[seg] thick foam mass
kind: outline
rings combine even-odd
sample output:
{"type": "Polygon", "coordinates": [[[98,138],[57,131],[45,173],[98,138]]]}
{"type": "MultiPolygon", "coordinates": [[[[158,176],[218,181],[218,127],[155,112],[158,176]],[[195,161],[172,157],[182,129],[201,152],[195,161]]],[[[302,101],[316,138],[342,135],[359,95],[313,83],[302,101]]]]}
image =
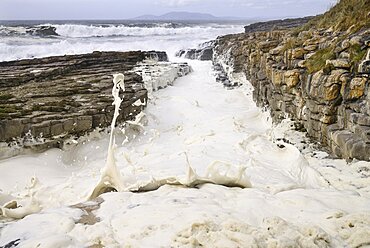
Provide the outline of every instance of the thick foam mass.
{"type": "Polygon", "coordinates": [[[308,245],[312,247],[358,247],[367,243],[370,231],[367,227],[370,223],[369,178],[364,178],[357,168],[370,167],[368,163],[361,162],[348,166],[340,160],[323,159],[301,154],[294,146],[280,141],[278,147],[274,140],[286,127],[274,127],[268,118],[252,101],[251,90],[247,82],[240,88],[229,91],[216,83],[213,77],[209,62],[191,61],[194,72],[176,81],[174,85],[153,93],[152,100],[140,118],[143,122],[127,126],[124,132],[115,132],[117,146],[113,151],[117,168],[124,191],[149,191],[144,193],[124,192],[107,193],[83,205],[74,205],[86,201],[101,176],[100,170],[106,162],[108,135],[96,138],[91,137],[90,141],[65,152],[54,150],[39,155],[13,158],[0,162],[0,173],[10,180],[0,182],[2,192],[0,200],[22,200],[26,204],[32,199],[45,209],[38,214],[30,215],[17,222],[3,225],[0,234],[0,247],[17,240],[24,247],[31,247],[38,243],[43,247],[127,246],[138,247],[190,247],[200,245],[211,247],[239,247],[253,245],[257,247],[295,247],[308,245]],[[40,179],[29,183],[29,179],[36,177],[40,179]],[[229,188],[232,184],[243,187],[229,188]],[[72,164],[64,161],[77,161],[72,164]],[[22,177],[18,176],[22,170],[22,177]]]}

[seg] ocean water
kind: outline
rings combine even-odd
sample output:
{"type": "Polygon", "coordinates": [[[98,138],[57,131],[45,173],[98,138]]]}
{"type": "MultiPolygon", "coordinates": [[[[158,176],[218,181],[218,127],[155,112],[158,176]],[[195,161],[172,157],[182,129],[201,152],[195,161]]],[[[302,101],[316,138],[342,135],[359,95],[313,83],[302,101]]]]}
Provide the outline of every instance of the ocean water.
{"type": "Polygon", "coordinates": [[[220,35],[242,32],[244,23],[231,22],[227,23],[185,22],[156,22],[112,21],[108,22],[96,21],[70,21],[66,22],[56,21],[4,21],[0,23],[0,61],[5,61],[17,59],[39,57],[54,55],[75,54],[87,53],[94,51],[118,51],[141,50],[163,50],[167,51],[169,56],[173,56],[176,51],[184,48],[195,47],[199,44],[215,38],[220,35]],[[57,35],[51,35],[47,36],[41,35],[35,31],[42,27],[54,27],[57,35]]]}
{"type": "MultiPolygon", "coordinates": [[[[79,140],[66,150],[52,149],[42,153],[19,156],[0,161],[0,207],[15,201],[22,206],[15,209],[0,208],[6,214],[25,217],[19,220],[0,217],[0,248],[12,242],[19,243],[19,247],[233,247],[364,247],[370,243],[370,163],[359,161],[348,162],[331,158],[311,144],[304,134],[294,131],[288,119],[277,125],[272,123],[269,114],[256,106],[252,98],[252,87],[242,74],[230,74],[234,80],[244,84],[238,88],[229,91],[216,81],[211,62],[185,60],[192,66],[193,72],[175,81],[173,85],[152,93],[148,106],[137,121],[114,133],[114,145],[108,149],[111,138],[107,132],[95,132],[79,140]],[[119,192],[104,193],[99,200],[86,202],[102,177],[110,173],[119,183],[119,192]],[[139,193],[133,192],[142,185],[164,184],[157,189],[139,193]],[[212,182],[189,188],[189,181],[208,179],[212,182]],[[84,202],[84,208],[72,206],[84,202]],[[243,187],[230,187],[236,184],[243,187]]],[[[89,52],[96,50],[166,50],[173,61],[185,61],[172,56],[178,49],[192,47],[226,33],[242,32],[242,25],[206,23],[154,23],[145,25],[81,23],[53,23],[59,36],[45,37],[27,34],[27,27],[8,23],[6,27],[2,25],[1,60],[36,57],[50,55],[89,52]]]]}

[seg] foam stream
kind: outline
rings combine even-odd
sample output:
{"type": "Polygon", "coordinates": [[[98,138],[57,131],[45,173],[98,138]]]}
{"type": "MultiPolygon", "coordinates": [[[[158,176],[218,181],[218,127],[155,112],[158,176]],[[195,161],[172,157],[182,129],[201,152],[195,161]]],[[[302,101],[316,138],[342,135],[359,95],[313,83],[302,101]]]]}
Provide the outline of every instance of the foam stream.
{"type": "MultiPolygon", "coordinates": [[[[24,207],[33,199],[43,209],[39,213],[28,215],[19,221],[0,220],[0,247],[16,241],[23,247],[134,247],[356,247],[366,246],[370,241],[370,164],[366,162],[354,162],[349,165],[344,161],[325,158],[324,153],[313,150],[302,153],[297,149],[304,135],[291,130],[289,120],[277,126],[272,124],[267,113],[256,107],[251,97],[252,89],[245,79],[235,74],[244,85],[233,90],[227,90],[214,81],[210,62],[189,61],[194,71],[163,90],[155,91],[145,110],[133,121],[126,124],[124,132],[118,131],[94,136],[67,151],[53,150],[38,155],[17,157],[0,162],[0,204],[15,201],[24,207]],[[92,201],[86,201],[97,187],[92,201]],[[114,188],[117,192],[99,194],[114,188]],[[287,138],[295,145],[289,144],[280,138],[287,138]],[[28,181],[37,175],[38,180],[28,181]]],[[[115,107],[119,108],[121,88],[116,83],[113,92],[115,107]]]]}
{"type": "MultiPolygon", "coordinates": [[[[220,169],[213,164],[207,168],[206,177],[201,177],[196,174],[189,161],[188,155],[185,153],[188,169],[186,180],[182,180],[175,177],[166,178],[158,180],[153,177],[149,183],[142,185],[130,185],[129,187],[125,187],[124,180],[115,162],[114,153],[114,131],[116,124],[117,117],[119,116],[120,106],[123,100],[124,99],[119,97],[120,90],[125,91],[123,74],[114,74],[112,94],[114,99],[113,104],[115,107],[114,116],[111,125],[111,130],[108,149],[108,153],[105,167],[103,168],[100,181],[94,189],[89,199],[90,200],[94,199],[104,193],[115,191],[132,191],[139,192],[155,190],[164,185],[177,185],[189,187],[194,187],[203,184],[209,183],[214,184],[218,184],[231,187],[251,187],[250,182],[245,178],[242,179],[244,173],[244,169],[240,169],[238,174],[230,176],[226,173],[222,174],[216,169],[220,169]]],[[[170,69],[166,68],[162,76],[161,81],[165,81],[165,84],[160,82],[163,88],[163,86],[171,85],[177,76],[178,71],[175,67],[170,69]]],[[[158,91],[158,83],[157,84],[149,86],[158,91]]]]}
{"type": "Polygon", "coordinates": [[[108,153],[105,167],[103,168],[101,178],[98,184],[94,189],[89,199],[93,199],[102,194],[111,191],[121,191],[124,189],[123,180],[121,175],[116,165],[114,155],[114,131],[116,124],[117,117],[119,116],[120,106],[123,100],[124,99],[119,97],[120,90],[125,91],[124,82],[124,74],[115,74],[113,80],[112,97],[113,95],[114,100],[112,104],[115,108],[114,114],[111,125],[111,130],[108,149],[108,153]]]}

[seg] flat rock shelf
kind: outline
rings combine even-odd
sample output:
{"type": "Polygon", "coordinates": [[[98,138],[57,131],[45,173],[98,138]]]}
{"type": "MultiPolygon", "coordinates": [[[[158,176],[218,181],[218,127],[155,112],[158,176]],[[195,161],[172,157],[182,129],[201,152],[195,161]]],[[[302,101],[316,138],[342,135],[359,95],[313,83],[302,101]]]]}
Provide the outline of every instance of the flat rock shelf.
{"type": "Polygon", "coordinates": [[[134,72],[134,67],[148,58],[160,61],[168,61],[166,53],[153,51],[147,52],[135,51],[133,52],[94,52],[90,54],[59,56],[4,62],[0,62],[0,141],[3,147],[8,147],[10,142],[21,144],[22,148],[30,148],[38,151],[53,147],[61,147],[64,140],[72,135],[79,136],[100,127],[105,128],[111,123],[114,109],[111,96],[112,84],[112,75],[118,73],[125,73],[125,88],[124,97],[118,122],[133,119],[144,108],[148,96],[142,77],[134,72]],[[34,140],[36,138],[42,142],[26,142],[28,138],[34,140]],[[139,101],[145,104],[133,104],[139,101]]]}

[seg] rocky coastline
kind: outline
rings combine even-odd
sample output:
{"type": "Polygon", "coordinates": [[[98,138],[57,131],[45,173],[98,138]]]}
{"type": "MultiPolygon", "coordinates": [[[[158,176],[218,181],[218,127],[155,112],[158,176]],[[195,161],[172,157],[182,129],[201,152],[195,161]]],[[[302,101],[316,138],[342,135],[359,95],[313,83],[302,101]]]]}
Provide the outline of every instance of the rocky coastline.
{"type": "MultiPolygon", "coordinates": [[[[278,122],[288,117],[294,120],[299,128],[334,156],[349,160],[356,159],[370,161],[370,29],[368,19],[370,15],[368,0],[359,0],[356,9],[348,8],[349,0],[342,0],[328,12],[319,16],[279,20],[256,23],[246,26],[244,33],[223,36],[211,41],[201,44],[196,48],[180,50],[175,56],[189,59],[212,60],[217,75],[215,79],[229,89],[233,89],[241,85],[232,78],[233,73],[243,73],[254,88],[253,96],[257,106],[268,108],[274,121],[278,122]]],[[[106,128],[112,121],[111,89],[112,74],[123,72],[126,76],[126,91],[119,122],[133,119],[146,105],[149,93],[172,84],[175,79],[190,72],[190,68],[185,64],[145,64],[144,60],[168,61],[166,53],[153,51],[149,52],[96,52],[89,54],[61,56],[5,62],[0,62],[0,151],[12,144],[39,151],[53,147],[62,147],[67,137],[83,135],[97,128],[106,128]]]]}
{"type": "Polygon", "coordinates": [[[148,102],[148,91],[157,90],[173,83],[176,78],[190,72],[190,68],[186,63],[180,64],[170,63],[165,52],[150,51],[150,52],[135,51],[133,52],[95,52],[88,54],[60,56],[4,62],[0,62],[0,157],[9,157],[19,153],[19,149],[14,150],[10,147],[17,147],[23,150],[41,151],[54,147],[63,148],[65,141],[72,137],[79,137],[97,129],[104,129],[111,124],[114,110],[111,93],[112,89],[112,74],[123,73],[125,77],[125,91],[118,123],[134,119],[137,114],[141,112],[148,102]]]}
{"type": "MultiPolygon", "coordinates": [[[[213,63],[218,66],[222,65],[224,71],[231,73],[244,73],[246,77],[254,87],[253,97],[257,105],[268,108],[275,122],[287,117],[291,118],[302,126],[301,130],[306,131],[308,135],[323,146],[334,156],[350,160],[355,159],[370,161],[370,34],[370,29],[368,25],[361,26],[351,25],[347,28],[341,30],[338,26],[324,27],[316,26],[311,23],[298,27],[294,25],[310,19],[289,20],[295,28],[291,28],[289,23],[284,23],[285,27],[277,28],[268,24],[262,24],[247,26],[245,33],[224,36],[217,39],[214,48],[213,63]],[[260,27],[271,27],[268,30],[260,27]]],[[[316,18],[316,23],[321,22],[323,17],[332,15],[338,6],[324,15],[316,18]]],[[[345,5],[345,0],[340,2],[345,5]]]]}

